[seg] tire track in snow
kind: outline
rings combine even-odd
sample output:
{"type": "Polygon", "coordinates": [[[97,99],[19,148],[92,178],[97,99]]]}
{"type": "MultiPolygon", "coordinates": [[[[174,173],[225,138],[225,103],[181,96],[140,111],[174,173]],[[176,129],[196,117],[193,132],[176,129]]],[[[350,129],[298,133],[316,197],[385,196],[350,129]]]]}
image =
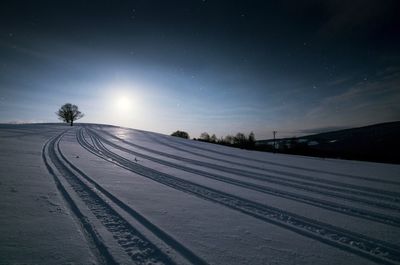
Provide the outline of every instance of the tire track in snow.
{"type": "Polygon", "coordinates": [[[50,174],[53,178],[56,184],[56,186],[71,212],[74,218],[79,224],[83,228],[84,235],[89,244],[90,248],[94,252],[94,255],[98,260],[101,264],[109,264],[113,265],[117,263],[112,256],[103,242],[99,237],[96,231],[93,226],[89,223],[87,219],[82,213],[77,206],[62,184],[56,173],[54,171],[49,162],[50,158],[48,158],[49,148],[50,145],[54,146],[54,141],[57,141],[61,135],[51,138],[47,141],[43,147],[42,152],[42,158],[47,169],[50,174]]]}
{"type": "MultiPolygon", "coordinates": [[[[335,198],[339,198],[345,200],[379,208],[400,212],[400,207],[393,205],[393,199],[385,196],[361,192],[356,190],[352,190],[313,183],[283,177],[260,173],[260,174],[247,171],[242,171],[210,163],[182,157],[145,147],[122,139],[109,133],[104,133],[126,144],[145,151],[166,157],[196,165],[236,175],[261,181],[291,187],[295,189],[301,190],[335,198]],[[368,200],[371,198],[382,199],[390,202],[388,203],[368,200]],[[369,198],[366,199],[353,196],[354,195],[363,196],[369,198]],[[340,194],[335,192],[341,192],[340,194]]],[[[130,150],[130,153],[135,155],[144,157],[144,155],[130,150]]],[[[107,141],[104,137],[99,136],[96,132],[92,132],[106,141],[107,141]]],[[[109,144],[112,142],[108,141],[109,144]]]]}
{"type": "MultiPolygon", "coordinates": [[[[119,199],[111,193],[104,188],[93,179],[84,173],[70,162],[62,153],[59,147],[58,148],[59,152],[64,161],[72,168],[77,172],[86,180],[95,186],[95,188],[106,196],[109,200],[113,202],[148,229],[150,231],[185,258],[190,262],[194,264],[206,265],[207,263],[187,248],[161,229],[152,223],[139,213],[119,199]]],[[[82,144],[91,148],[94,148],[95,152],[101,152],[99,149],[87,142],[82,135],[83,139],[82,144]]],[[[95,143],[95,140],[90,136],[92,142],[95,143]]]]}
{"type": "Polygon", "coordinates": [[[271,195],[297,201],[311,205],[330,210],[348,215],[370,220],[397,227],[400,227],[400,219],[395,217],[377,213],[375,212],[348,206],[341,204],[328,201],[294,193],[272,188],[265,186],[254,184],[242,181],[196,169],[191,168],[164,160],[156,158],[143,154],[127,149],[105,139],[97,134],[94,137],[91,132],[89,135],[92,141],[96,141],[103,142],[115,148],[127,153],[170,167],[174,168],[219,181],[230,184],[271,195]]]}
{"type": "MultiPolygon", "coordinates": [[[[252,158],[251,159],[247,157],[228,153],[218,151],[194,145],[180,141],[176,141],[172,138],[168,138],[162,135],[159,135],[169,142],[173,142],[185,146],[221,155],[226,156],[238,158],[244,160],[266,164],[284,167],[289,168],[298,169],[312,172],[321,173],[344,177],[348,178],[365,180],[374,182],[390,184],[395,185],[399,185],[400,187],[400,182],[388,180],[384,180],[373,178],[353,175],[349,174],[333,172],[317,169],[308,168],[304,167],[285,164],[276,162],[268,161],[252,158]]],[[[137,130],[139,132],[149,136],[157,140],[160,144],[168,145],[168,144],[157,139],[151,134],[153,133],[137,130]]],[[[202,154],[184,149],[181,150],[183,151],[197,155],[202,156],[206,156],[202,154]]],[[[242,164],[245,166],[247,164],[242,164]]]]}
{"type": "MultiPolygon", "coordinates": [[[[69,184],[75,192],[79,199],[83,201],[88,208],[100,222],[112,235],[115,240],[135,264],[175,264],[167,255],[163,253],[154,245],[150,242],[138,231],[133,227],[119,214],[111,207],[94,191],[89,187],[67,167],[65,163],[60,156],[59,142],[62,136],[62,135],[49,142],[47,149],[49,157],[52,163],[62,176],[69,184]]],[[[82,222],[92,227],[87,218],[81,214],[78,217],[82,222]]],[[[101,239],[96,236],[96,240],[102,247],[101,252],[107,249],[101,239]]],[[[108,254],[108,259],[112,265],[117,262],[112,263],[112,256],[108,254]]],[[[95,228],[90,228],[95,231],[91,233],[96,234],[95,228]]],[[[71,198],[70,202],[74,203],[71,198]]]]}
{"type": "MultiPolygon", "coordinates": [[[[153,140],[161,144],[177,150],[193,154],[201,157],[234,165],[245,167],[252,169],[256,169],[275,173],[287,176],[305,180],[319,183],[323,183],[337,187],[348,187],[346,188],[357,190],[358,194],[369,197],[372,195],[364,192],[368,192],[376,194],[378,195],[374,195],[388,201],[400,202],[400,193],[396,192],[388,191],[362,186],[356,185],[324,179],[322,178],[309,176],[301,174],[297,174],[285,171],[275,169],[265,168],[259,167],[238,162],[233,162],[229,160],[219,158],[211,157],[206,155],[181,148],[175,146],[161,141],[149,133],[145,133],[153,140]],[[384,194],[386,197],[380,195],[384,194]]],[[[234,169],[245,174],[259,174],[252,172],[248,171],[239,169],[234,169]]],[[[374,181],[381,182],[385,183],[385,180],[381,181],[376,180],[374,181]]],[[[223,166],[220,166],[222,168],[231,169],[223,166]]],[[[334,173],[328,173],[334,175],[334,173]]],[[[287,166],[290,168],[291,166],[287,166]]]]}
{"type": "MultiPolygon", "coordinates": [[[[83,144],[84,148],[100,157],[121,167],[162,184],[212,202],[217,203],[256,218],[279,226],[305,236],[358,255],[373,261],[383,264],[400,264],[400,253],[399,246],[391,244],[387,242],[372,238],[311,219],[249,200],[182,179],[148,168],[124,158],[110,151],[100,143],[94,139],[98,148],[102,152],[96,152],[94,148],[83,144]]],[[[77,135],[78,141],[82,144],[84,140],[81,129],[77,135]]]]}

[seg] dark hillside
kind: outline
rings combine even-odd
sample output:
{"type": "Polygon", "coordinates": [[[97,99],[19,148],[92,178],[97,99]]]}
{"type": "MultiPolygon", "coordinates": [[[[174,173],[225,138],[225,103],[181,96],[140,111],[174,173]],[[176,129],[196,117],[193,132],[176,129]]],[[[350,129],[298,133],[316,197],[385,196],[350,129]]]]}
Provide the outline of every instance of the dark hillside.
{"type": "MultiPolygon", "coordinates": [[[[337,158],[360,160],[394,163],[400,163],[400,157],[399,153],[400,149],[400,122],[385,123],[356,128],[328,132],[296,138],[286,138],[277,140],[277,151],[284,153],[337,158]]],[[[272,140],[257,141],[257,145],[261,148],[274,145],[272,140]]]]}

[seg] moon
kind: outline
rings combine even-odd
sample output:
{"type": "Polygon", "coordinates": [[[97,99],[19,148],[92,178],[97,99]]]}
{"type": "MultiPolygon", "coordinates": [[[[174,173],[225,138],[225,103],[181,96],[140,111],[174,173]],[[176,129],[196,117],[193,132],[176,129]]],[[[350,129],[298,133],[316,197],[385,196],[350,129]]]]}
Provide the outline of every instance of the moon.
{"type": "Polygon", "coordinates": [[[115,105],[118,111],[124,112],[132,110],[133,106],[133,100],[127,95],[119,95],[117,98],[116,96],[115,105]]]}
{"type": "Polygon", "coordinates": [[[122,125],[128,125],[132,120],[136,120],[142,117],[141,114],[143,110],[143,102],[141,98],[141,94],[139,90],[131,85],[121,84],[113,84],[108,87],[107,91],[104,95],[105,106],[107,109],[107,113],[109,113],[110,117],[114,122],[118,122],[122,125]]]}

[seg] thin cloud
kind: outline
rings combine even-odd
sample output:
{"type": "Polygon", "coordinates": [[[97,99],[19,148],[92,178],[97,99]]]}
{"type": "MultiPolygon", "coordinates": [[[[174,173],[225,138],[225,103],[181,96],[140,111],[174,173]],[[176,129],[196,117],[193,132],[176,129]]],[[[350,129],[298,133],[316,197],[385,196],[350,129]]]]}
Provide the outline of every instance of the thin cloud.
{"type": "Polygon", "coordinates": [[[353,124],[369,122],[382,122],[388,120],[393,120],[400,119],[400,108],[398,102],[400,102],[400,72],[387,71],[384,76],[378,76],[378,80],[359,82],[342,93],[329,97],[323,99],[318,106],[308,111],[306,115],[306,119],[315,123],[322,123],[326,120],[330,120],[331,124],[353,124]]]}
{"type": "Polygon", "coordinates": [[[309,129],[304,129],[296,131],[297,133],[304,134],[315,134],[322,133],[326,132],[339,130],[351,128],[348,126],[324,126],[326,127],[321,127],[309,129]]]}

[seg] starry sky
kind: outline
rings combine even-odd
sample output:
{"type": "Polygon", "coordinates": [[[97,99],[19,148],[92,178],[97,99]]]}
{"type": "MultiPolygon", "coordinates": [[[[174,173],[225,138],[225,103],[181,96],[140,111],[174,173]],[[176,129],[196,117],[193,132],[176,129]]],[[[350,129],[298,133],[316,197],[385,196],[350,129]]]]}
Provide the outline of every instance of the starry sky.
{"type": "Polygon", "coordinates": [[[0,123],[58,122],[55,112],[65,102],[76,104],[86,115],[79,122],[101,123],[117,125],[169,134],[176,130],[186,130],[193,138],[205,131],[221,136],[238,132],[248,133],[253,130],[257,139],[271,138],[274,129],[280,137],[292,136],[390,121],[400,121],[400,2],[387,0],[322,1],[237,1],[197,0],[175,1],[14,1],[0,2],[0,123]]]}

